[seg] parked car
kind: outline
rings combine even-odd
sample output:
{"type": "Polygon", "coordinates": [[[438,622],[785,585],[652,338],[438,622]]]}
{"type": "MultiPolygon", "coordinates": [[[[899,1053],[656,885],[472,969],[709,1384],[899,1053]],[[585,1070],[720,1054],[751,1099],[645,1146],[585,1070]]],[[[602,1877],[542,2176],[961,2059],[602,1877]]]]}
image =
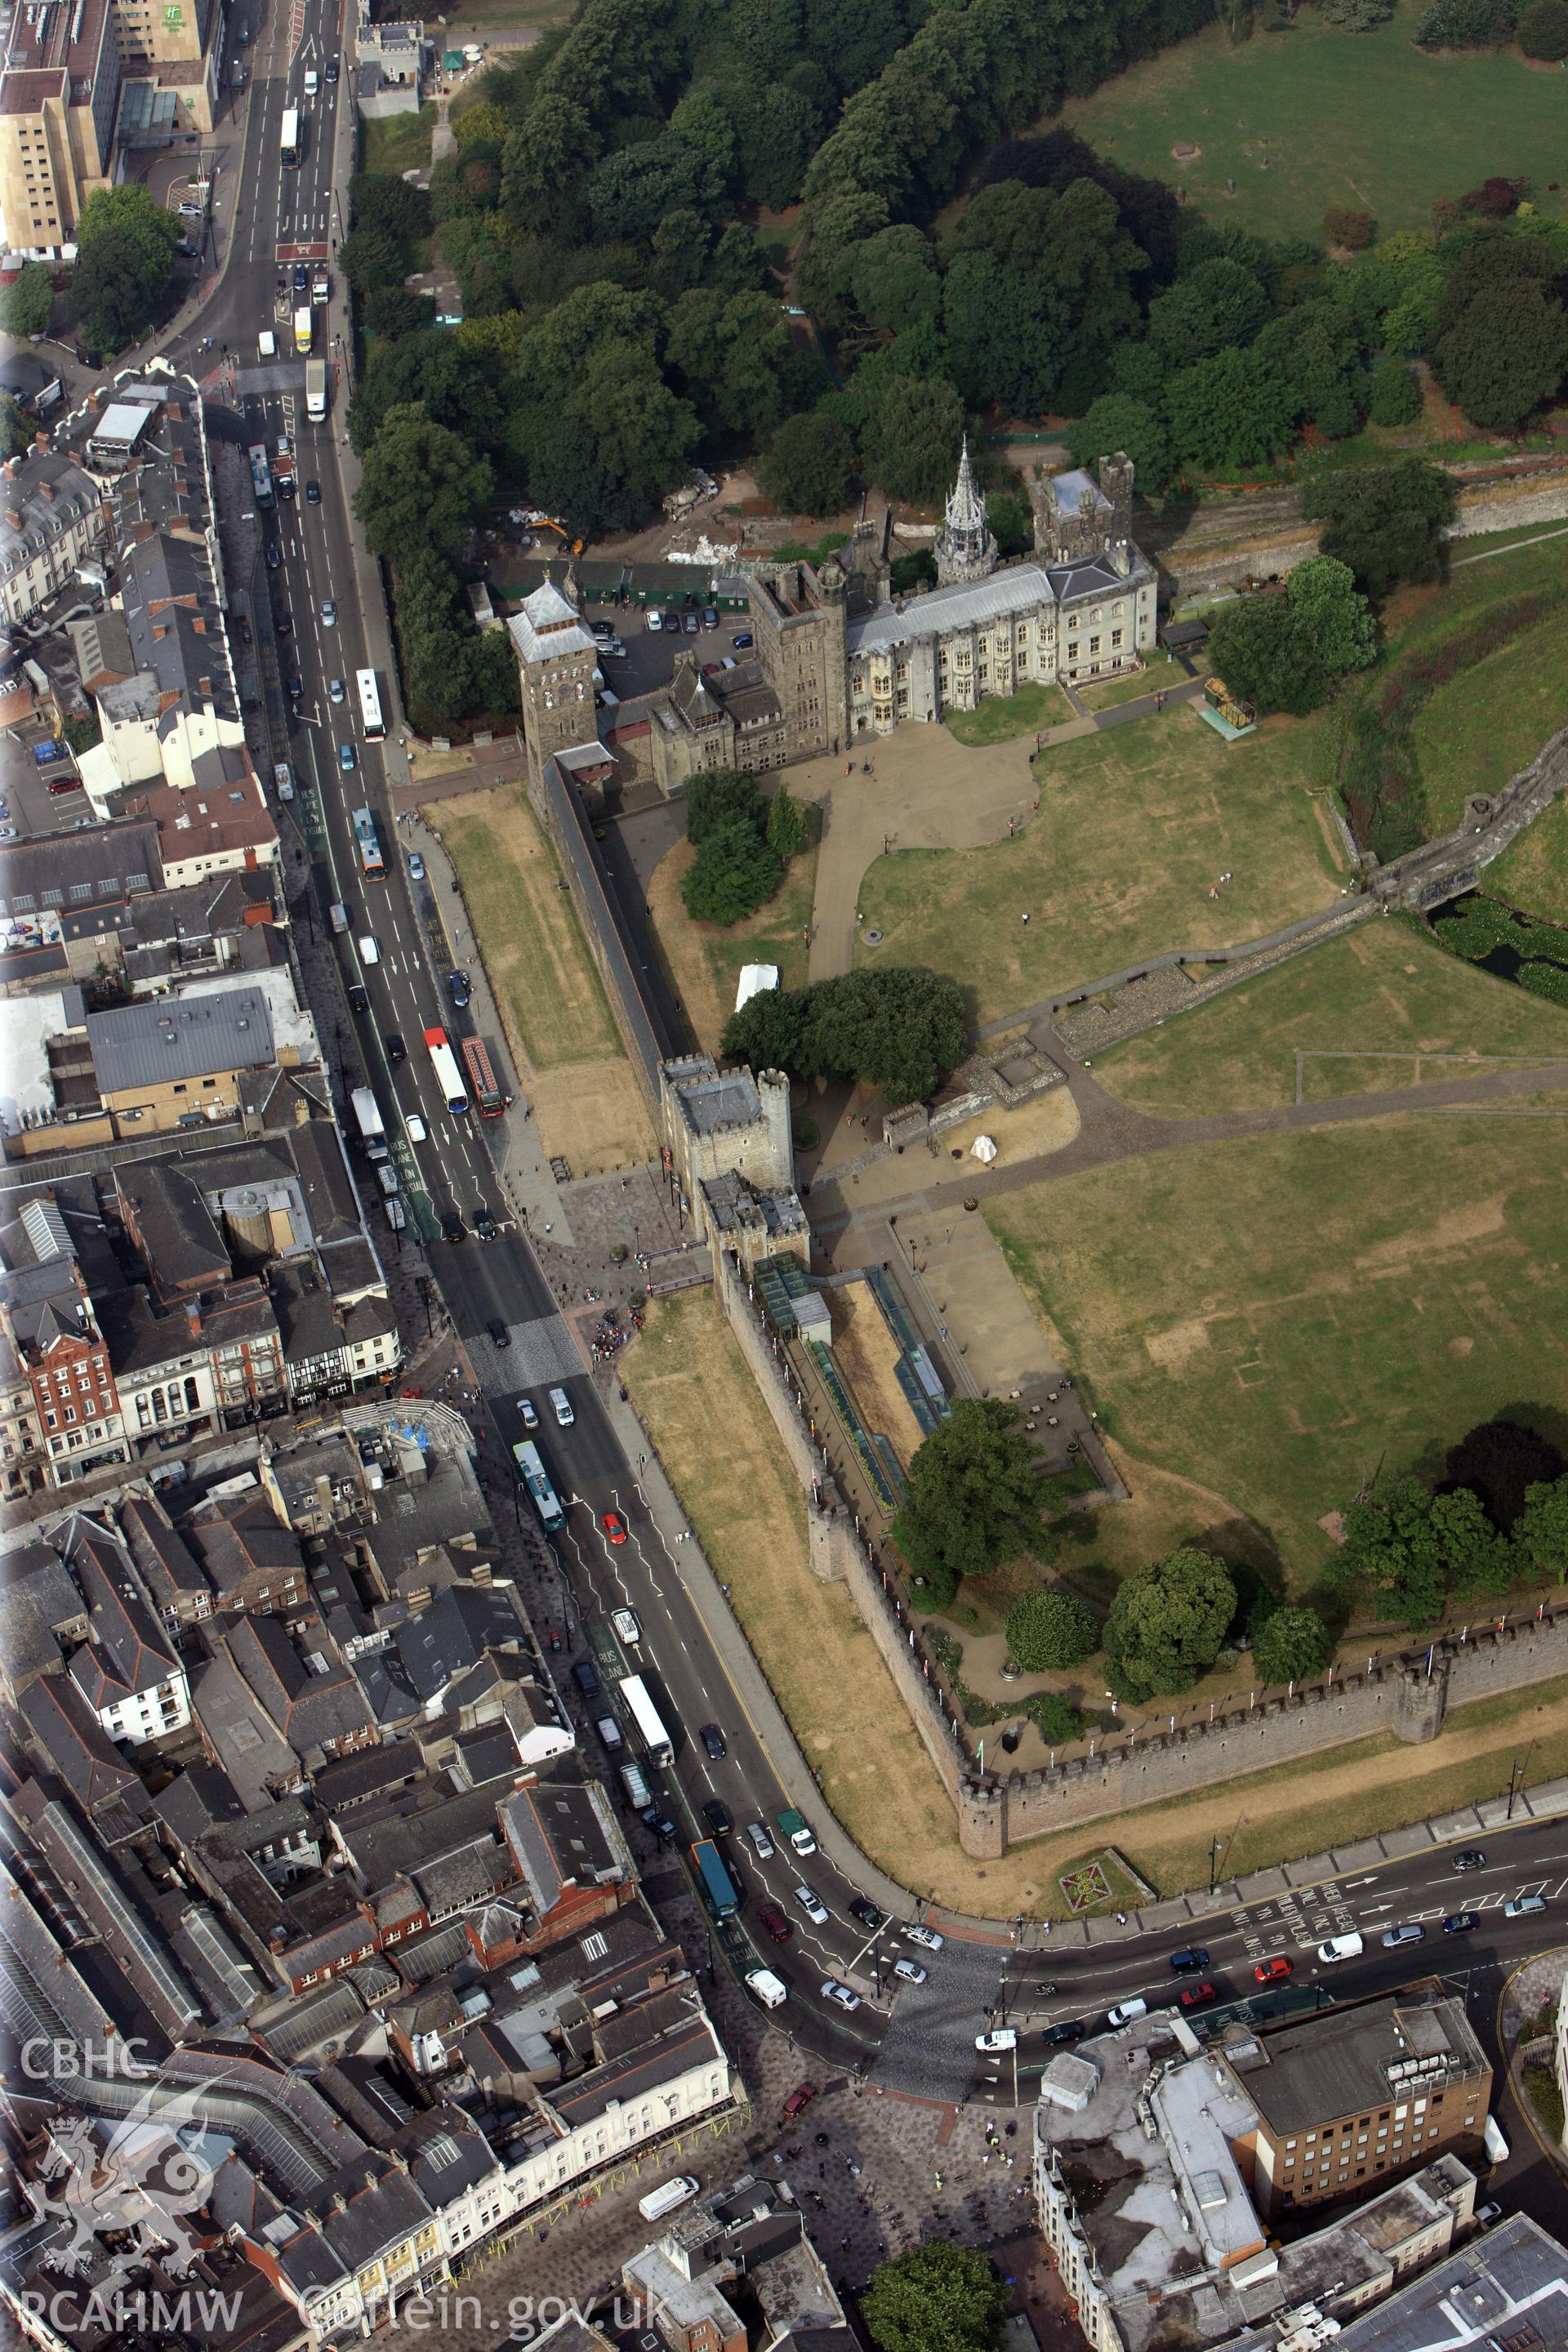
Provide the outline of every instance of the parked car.
{"type": "Polygon", "coordinates": [[[1265,1984],[1284,1980],[1294,1973],[1294,1962],[1287,1957],[1279,1956],[1257,1965],[1254,1969],[1255,1982],[1265,1984]]]}
{"type": "Polygon", "coordinates": [[[816,2086],[809,2082],[803,2082],[786,2096],[781,2106],[782,2120],[791,2121],[798,2117],[817,2095],[816,2086]]]}
{"type": "Polygon", "coordinates": [[[1173,1974],[1200,1974],[1209,1964],[1209,1953],[1205,1948],[1195,1947],[1181,1948],[1170,1956],[1169,1966],[1173,1974]]]}
{"type": "Polygon", "coordinates": [[[1211,2004],[1219,1997],[1214,1983],[1206,1981],[1184,1987],[1179,1996],[1179,2004],[1184,2010],[1190,2011],[1211,2004]]]}
{"type": "Polygon", "coordinates": [[[700,1727],[700,1737],[707,1755],[710,1760],[721,1760],[727,1754],[727,1744],[723,1734],[716,1723],[707,1723],[700,1727]]]}
{"type": "Polygon", "coordinates": [[[861,2004],[861,1997],[850,1988],[830,1978],[821,1987],[821,1997],[826,2000],[833,2002],[847,2012],[854,2012],[861,2004]]]}
{"type": "Polygon", "coordinates": [[[1078,2042],[1085,2037],[1087,2027],[1083,2021],[1063,2021],[1046,2029],[1042,2040],[1048,2045],[1059,2045],[1078,2042]]]}
{"type": "Polygon", "coordinates": [[[717,629],[719,625],[719,614],[716,608],[702,608],[701,614],[701,624],[704,629],[717,629]]]}
{"type": "Polygon", "coordinates": [[[624,1518],[618,1511],[607,1510],[601,1517],[601,1526],[610,1544],[616,1547],[624,1546],[627,1540],[627,1528],[624,1518]]]}
{"type": "Polygon", "coordinates": [[[351,1007],[356,1015],[365,1015],[369,1010],[369,999],[363,983],[350,982],[347,992],[351,1007]]]}
{"type": "Polygon", "coordinates": [[[447,989],[454,1005],[459,1009],[466,1008],[469,1003],[471,992],[469,982],[466,973],[459,971],[452,971],[447,975],[447,989]]]}
{"type": "Polygon", "coordinates": [[[651,1804],[642,1810],[639,1816],[662,1844],[673,1844],[679,1834],[678,1825],[656,1805],[651,1804]]]}
{"type": "Polygon", "coordinates": [[[1468,1849],[1458,1852],[1453,1858],[1455,1870],[1463,1872],[1485,1867],[1487,1856],[1482,1849],[1468,1849]]]}
{"type": "Polygon", "coordinates": [[[410,877],[416,881],[426,879],[426,868],[422,856],[416,850],[409,853],[407,862],[410,877]]]}
{"type": "Polygon", "coordinates": [[[537,1430],[539,1426],[539,1418],[537,1411],[531,1401],[527,1396],[520,1396],[517,1401],[518,1408],[525,1428],[531,1430],[537,1430]]]}
{"type": "Polygon", "coordinates": [[[894,1962],[894,1973],[897,1977],[916,1986],[928,1982],[929,1973],[925,1968],[906,1957],[900,1957],[894,1962]]]}
{"type": "Polygon", "coordinates": [[[384,1034],[384,1042],[389,1063],[394,1066],[402,1064],[406,1057],[406,1050],[402,1034],[395,1030],[384,1034]]]}
{"type": "Polygon", "coordinates": [[[769,1898],[759,1902],[756,1907],[757,1918],[773,1941],[782,1944],[790,1940],[794,1933],[793,1926],[777,1903],[769,1898]]]}
{"type": "Polygon", "coordinates": [[[717,1797],[704,1801],[701,1811],[715,1835],[726,1834],[733,1830],[733,1820],[726,1805],[717,1797]]]}
{"type": "Polygon", "coordinates": [[[986,2054],[998,2054],[1016,2050],[1018,2037],[1016,2030],[1009,2027],[994,2029],[974,2038],[974,2046],[977,2052],[986,2054]]]}
{"type": "Polygon", "coordinates": [[[862,1896],[855,1896],[847,1904],[848,1912],[868,1931],[874,1933],[883,1926],[886,1916],[870,1899],[862,1896]]]}
{"type": "Polygon", "coordinates": [[[731,640],[732,648],[740,650],[751,648],[754,643],[753,634],[749,631],[744,631],[734,635],[731,640]]]}
{"type": "Polygon", "coordinates": [[[1443,1929],[1446,1934],[1451,1935],[1473,1931],[1479,1924],[1479,1915],[1473,1911],[1463,1911],[1444,1917],[1443,1929]]]}
{"type": "Polygon", "coordinates": [[[475,1234],[484,1242],[493,1241],[497,1236],[497,1228],[494,1218],[489,1209],[481,1202],[474,1211],[472,1219],[475,1234]]]}
{"type": "Polygon", "coordinates": [[[829,1913],[813,1889],[804,1884],[796,1885],[794,1891],[795,1899],[813,1924],[820,1927],[828,1923],[829,1913]]]}
{"type": "Polygon", "coordinates": [[[574,1663],[571,1670],[573,1677],[584,1697],[591,1699],[598,1695],[601,1687],[597,1671],[590,1659],[584,1658],[574,1663]]]}
{"type": "Polygon", "coordinates": [[[1547,1907],[1545,1898],[1539,1895],[1515,1896],[1504,1905],[1504,1916],[1508,1917],[1529,1916],[1543,1912],[1547,1907]]]}
{"type": "Polygon", "coordinates": [[[1392,1948],[1424,1941],[1424,1927],[1416,1923],[1406,1923],[1391,1927],[1384,1933],[1381,1940],[1384,1948],[1392,1948]]]}
{"type": "Polygon", "coordinates": [[[606,1715],[595,1719],[595,1727],[601,1743],[608,1753],[615,1753],[620,1750],[625,1744],[619,1726],[613,1717],[606,1715]]]}
{"type": "Polygon", "coordinates": [[[905,1926],[901,1932],[906,1939],[931,1951],[941,1950],[943,1947],[945,1939],[939,1932],[918,1923],[905,1926]]]}

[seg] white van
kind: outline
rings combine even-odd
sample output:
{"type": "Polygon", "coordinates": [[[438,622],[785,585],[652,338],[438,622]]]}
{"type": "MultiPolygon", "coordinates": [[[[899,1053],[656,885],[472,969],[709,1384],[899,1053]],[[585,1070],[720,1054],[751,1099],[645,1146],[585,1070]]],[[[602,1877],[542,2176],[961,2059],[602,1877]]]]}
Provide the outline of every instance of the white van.
{"type": "Polygon", "coordinates": [[[1144,2018],[1148,2013],[1148,2001],[1142,1997],[1135,1997],[1110,2009],[1107,2013],[1108,2022],[1111,2028],[1118,2029],[1144,2018]]]}
{"type": "Polygon", "coordinates": [[[787,1998],[787,1986],[777,1975],[764,1968],[759,1968],[747,1972],[744,1980],[747,1986],[768,2009],[774,2009],[784,2004],[787,1998]]]}
{"type": "Polygon", "coordinates": [[[697,2179],[688,2176],[678,2176],[663,2183],[638,2200],[638,2210],[644,2220],[656,2220],[675,2210],[698,2193],[700,2184],[697,2179]]]}
{"type": "Polygon", "coordinates": [[[274,359],[277,354],[277,345],[275,333],[270,330],[261,330],[258,337],[258,352],[259,361],[267,361],[274,359]]]}
{"type": "Polygon", "coordinates": [[[374,966],[380,962],[379,946],[374,935],[367,934],[360,937],[357,943],[360,955],[364,964],[374,966]]]}
{"type": "Polygon", "coordinates": [[[557,1386],[549,1389],[548,1397],[559,1426],[565,1428],[574,1425],[574,1410],[567,1394],[563,1388],[557,1386]]]}
{"type": "Polygon", "coordinates": [[[292,802],[296,793],[289,762],[277,762],[274,768],[275,788],[279,800],[286,803],[292,802]]]}
{"type": "Polygon", "coordinates": [[[1317,1956],[1320,1961],[1325,1964],[1333,1964],[1362,1956],[1364,1950],[1363,1937],[1356,1932],[1332,1937],[1319,1947],[1317,1956]]]}
{"type": "Polygon", "coordinates": [[[315,68],[306,70],[303,82],[304,95],[308,98],[313,98],[318,94],[320,86],[319,74],[315,68]]]}
{"type": "Polygon", "coordinates": [[[390,1196],[384,1202],[385,1213],[389,1226],[395,1232],[402,1232],[406,1226],[406,1216],[401,1199],[390,1196]]]}
{"type": "Polygon", "coordinates": [[[398,1192],[400,1181],[397,1171],[388,1159],[377,1163],[376,1173],[384,1195],[389,1199],[398,1192]]]}
{"type": "Polygon", "coordinates": [[[635,1762],[628,1762],[619,1767],[619,1776],[629,1802],[639,1810],[649,1805],[651,1801],[647,1785],[639,1766],[635,1762]]]}

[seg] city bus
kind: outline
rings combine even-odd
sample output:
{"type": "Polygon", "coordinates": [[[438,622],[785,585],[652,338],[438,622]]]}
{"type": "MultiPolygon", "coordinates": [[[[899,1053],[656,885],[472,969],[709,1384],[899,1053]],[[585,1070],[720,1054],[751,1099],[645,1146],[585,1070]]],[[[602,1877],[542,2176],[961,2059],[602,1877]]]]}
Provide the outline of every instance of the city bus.
{"type": "Polygon", "coordinates": [[[693,1843],[690,1849],[691,1860],[700,1880],[703,1897],[715,1920],[720,1922],[734,1916],[740,1906],[739,1895],[712,1841],[704,1840],[693,1843]]]}
{"type": "Polygon", "coordinates": [[[356,671],[356,685],[365,740],[371,741],[383,740],[385,730],[374,670],[367,668],[356,671]]]}
{"type": "Polygon", "coordinates": [[[366,877],[384,878],[385,866],[372,812],[368,806],[353,812],[352,820],[363,874],[366,877]]]}
{"type": "Polygon", "coordinates": [[[267,448],[263,443],[250,446],[247,452],[253,484],[253,493],[258,509],[269,509],[275,506],[275,497],[267,448]]]}
{"type": "Polygon", "coordinates": [[[619,1685],[620,1695],[638,1735],[648,1761],[657,1768],[673,1764],[673,1743],[649,1697],[641,1675],[630,1675],[621,1679],[619,1685]]]}
{"type": "Polygon", "coordinates": [[[479,1037],[466,1036],[460,1041],[462,1057],[472,1089],[474,1099],[482,1118],[500,1115],[504,1108],[504,1098],[497,1083],[486,1047],[479,1037]]]}
{"type": "Polygon", "coordinates": [[[469,1099],[461,1076],[457,1060],[444,1029],[437,1026],[426,1029],[423,1034],[438,1085],[448,1112],[454,1115],[465,1113],[469,1109],[469,1099]]]}
{"type": "Polygon", "coordinates": [[[290,107],[283,111],[281,125],[281,161],[284,165],[297,165],[300,159],[300,118],[299,109],[290,107]]]}
{"type": "Polygon", "coordinates": [[[565,1525],[565,1514],[548,1476],[537,1448],[531,1442],[521,1442],[512,1446],[513,1459],[546,1533],[554,1533],[565,1525]]]}

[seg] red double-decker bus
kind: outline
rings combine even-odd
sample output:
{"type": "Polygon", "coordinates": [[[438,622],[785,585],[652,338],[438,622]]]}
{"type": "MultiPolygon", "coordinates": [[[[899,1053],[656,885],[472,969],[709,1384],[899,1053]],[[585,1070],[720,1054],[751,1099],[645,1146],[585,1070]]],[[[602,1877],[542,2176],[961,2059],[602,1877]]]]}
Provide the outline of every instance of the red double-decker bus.
{"type": "Polygon", "coordinates": [[[504,1098],[496,1080],[485,1045],[479,1038],[471,1035],[463,1037],[460,1042],[462,1058],[467,1070],[476,1105],[483,1117],[498,1116],[504,1109],[504,1098]]]}

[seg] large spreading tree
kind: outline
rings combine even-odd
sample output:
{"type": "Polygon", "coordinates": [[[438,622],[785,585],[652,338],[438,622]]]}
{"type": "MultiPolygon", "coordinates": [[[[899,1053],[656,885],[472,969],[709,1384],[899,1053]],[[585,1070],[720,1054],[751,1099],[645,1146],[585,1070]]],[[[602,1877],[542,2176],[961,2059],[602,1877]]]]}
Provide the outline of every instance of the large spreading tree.
{"type": "Polygon", "coordinates": [[[1236,1610],[1236,1590],[1226,1568],[1215,1556],[1194,1547],[1182,1547],[1128,1579],[1118,1590],[1103,1629],[1108,1680],[1117,1696],[1132,1704],[1187,1690],[1215,1660],[1236,1610]]]}
{"type": "Polygon", "coordinates": [[[101,356],[110,358],[141,339],[153,322],[171,286],[179,232],[176,221],[139,182],[94,190],[84,203],[77,230],[78,256],[68,290],[68,305],[87,345],[101,356]]]}
{"type": "Polygon", "coordinates": [[[987,2257],[976,2249],[935,2237],[879,2267],[860,2299],[860,2313],[879,2352],[999,2352],[1010,2293],[987,2257]]]}
{"type": "Polygon", "coordinates": [[[1039,1549],[1046,1511],[1039,1481],[1018,1409],[1000,1399],[965,1399],[960,1402],[911,1457],[904,1502],[889,1531],[915,1577],[925,1580],[918,1596],[922,1608],[937,1609],[949,1603],[962,1576],[988,1574],[1005,1559],[1039,1549]]]}

